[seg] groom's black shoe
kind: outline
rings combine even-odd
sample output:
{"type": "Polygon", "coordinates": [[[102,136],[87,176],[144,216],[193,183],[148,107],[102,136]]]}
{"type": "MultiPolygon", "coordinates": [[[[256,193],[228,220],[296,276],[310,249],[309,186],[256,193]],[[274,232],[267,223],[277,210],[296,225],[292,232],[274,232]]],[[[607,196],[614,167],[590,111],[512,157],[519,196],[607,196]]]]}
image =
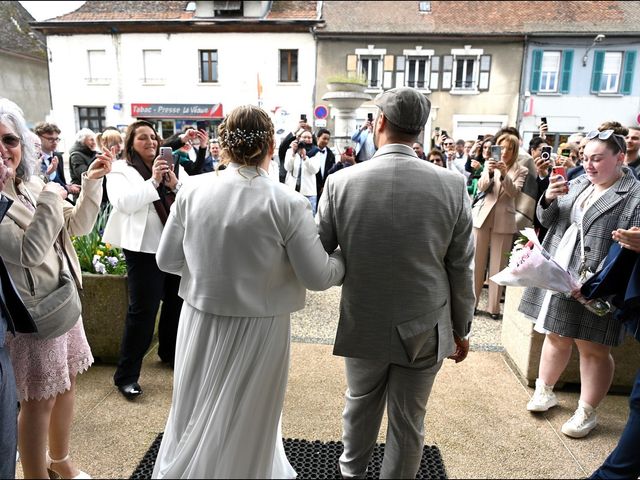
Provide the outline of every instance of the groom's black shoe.
{"type": "Polygon", "coordinates": [[[136,382],[132,382],[134,383],[118,386],[118,389],[123,396],[128,399],[132,399],[142,394],[143,392],[141,386],[136,382]]]}

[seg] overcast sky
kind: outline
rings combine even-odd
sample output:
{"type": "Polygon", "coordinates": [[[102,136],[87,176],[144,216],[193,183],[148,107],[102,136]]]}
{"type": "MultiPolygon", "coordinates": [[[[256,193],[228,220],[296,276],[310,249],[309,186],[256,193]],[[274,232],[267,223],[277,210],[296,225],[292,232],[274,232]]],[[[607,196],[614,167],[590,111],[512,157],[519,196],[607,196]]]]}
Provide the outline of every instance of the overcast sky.
{"type": "Polygon", "coordinates": [[[41,21],[59,16],[75,10],[82,5],[85,1],[19,1],[23,6],[37,21],[41,21]]]}

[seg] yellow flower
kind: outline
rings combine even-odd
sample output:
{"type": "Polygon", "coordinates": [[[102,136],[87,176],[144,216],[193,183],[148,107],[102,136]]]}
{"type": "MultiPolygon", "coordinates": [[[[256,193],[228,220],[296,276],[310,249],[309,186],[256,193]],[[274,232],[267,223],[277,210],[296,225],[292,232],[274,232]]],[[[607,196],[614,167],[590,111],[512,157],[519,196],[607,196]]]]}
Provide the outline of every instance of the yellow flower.
{"type": "Polygon", "coordinates": [[[100,256],[104,256],[104,252],[102,250],[98,250],[97,249],[96,254],[100,256]]]}
{"type": "Polygon", "coordinates": [[[112,250],[112,247],[109,243],[105,243],[105,248],[110,250],[111,248],[112,250]]]}

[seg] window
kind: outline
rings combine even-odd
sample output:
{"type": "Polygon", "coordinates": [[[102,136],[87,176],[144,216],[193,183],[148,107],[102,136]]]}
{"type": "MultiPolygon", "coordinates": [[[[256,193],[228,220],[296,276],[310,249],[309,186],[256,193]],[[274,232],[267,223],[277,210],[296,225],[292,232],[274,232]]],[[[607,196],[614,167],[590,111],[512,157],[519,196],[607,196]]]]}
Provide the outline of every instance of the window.
{"type": "Polygon", "coordinates": [[[88,60],[88,75],[87,82],[95,84],[97,83],[102,84],[109,83],[110,79],[110,76],[106,59],[106,50],[87,50],[88,60]]]}
{"type": "Polygon", "coordinates": [[[406,63],[406,79],[405,86],[421,89],[428,89],[429,83],[429,61],[428,57],[408,57],[406,63]]]}
{"type": "Polygon", "coordinates": [[[361,56],[359,60],[361,74],[366,78],[368,87],[377,89],[381,87],[381,81],[382,73],[381,75],[382,63],[381,58],[376,56],[361,56]]]}
{"type": "Polygon", "coordinates": [[[421,12],[426,13],[431,11],[431,2],[429,1],[420,1],[419,4],[419,12],[421,12]]]}
{"type": "Polygon", "coordinates": [[[279,82],[298,82],[298,50],[279,50],[280,58],[280,69],[279,82]]]}
{"type": "Polygon", "coordinates": [[[558,79],[560,63],[561,52],[557,51],[546,51],[543,53],[540,79],[539,92],[556,92],[558,88],[558,79]]]}
{"type": "Polygon", "coordinates": [[[574,51],[570,49],[566,50],[553,50],[545,51],[541,49],[536,49],[532,51],[530,84],[529,88],[532,93],[557,93],[566,94],[570,91],[574,51]]]}
{"type": "Polygon", "coordinates": [[[480,92],[489,90],[489,85],[491,65],[491,55],[484,55],[484,50],[480,49],[472,49],[470,45],[465,45],[463,49],[451,49],[451,55],[444,55],[442,61],[442,84],[441,88],[444,90],[450,89],[452,94],[476,94],[480,92]]]}
{"type": "MultiPolygon", "coordinates": [[[[591,92],[599,94],[615,94],[630,95],[634,86],[634,73],[637,51],[633,50],[627,51],[595,51],[591,84],[591,92]]],[[[636,80],[635,84],[637,87],[638,83],[636,80]]]]}
{"type": "Polygon", "coordinates": [[[456,58],[454,66],[454,83],[453,88],[457,89],[474,90],[476,89],[476,83],[474,74],[475,70],[475,58],[456,58]]]}
{"type": "Polygon", "coordinates": [[[603,66],[599,90],[602,93],[617,93],[619,89],[621,66],[622,68],[622,52],[606,52],[604,56],[603,66]]]}
{"type": "Polygon", "coordinates": [[[218,82],[218,55],[217,50],[199,50],[200,58],[200,82],[207,83],[211,83],[218,82]]]}
{"type": "Polygon", "coordinates": [[[78,130],[82,128],[88,128],[97,133],[103,131],[106,126],[105,115],[105,107],[85,107],[75,106],[78,129],[78,130]]]}
{"type": "Polygon", "coordinates": [[[161,67],[161,50],[143,50],[143,83],[164,83],[164,76],[161,67]]]}

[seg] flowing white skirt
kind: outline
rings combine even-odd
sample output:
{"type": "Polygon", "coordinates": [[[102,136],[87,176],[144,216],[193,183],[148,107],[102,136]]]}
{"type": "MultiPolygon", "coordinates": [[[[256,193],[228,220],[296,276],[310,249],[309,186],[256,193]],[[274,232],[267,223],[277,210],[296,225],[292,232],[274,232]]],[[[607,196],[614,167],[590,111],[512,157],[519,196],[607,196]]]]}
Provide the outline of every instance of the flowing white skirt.
{"type": "Polygon", "coordinates": [[[181,314],[177,338],[172,405],[155,465],[152,478],[296,478],[296,473],[285,456],[280,426],[281,414],[288,376],[290,341],[290,316],[248,318],[219,316],[202,312],[184,302],[181,314]]]}

